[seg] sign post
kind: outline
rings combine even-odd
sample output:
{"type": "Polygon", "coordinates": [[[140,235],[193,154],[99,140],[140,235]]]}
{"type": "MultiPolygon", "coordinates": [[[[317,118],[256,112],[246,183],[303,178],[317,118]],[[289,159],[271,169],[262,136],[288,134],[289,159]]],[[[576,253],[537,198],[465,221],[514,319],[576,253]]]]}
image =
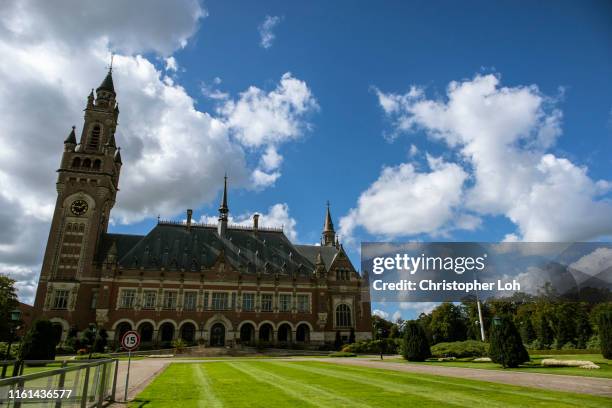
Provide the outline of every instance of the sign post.
{"type": "Polygon", "coordinates": [[[137,331],[127,331],[123,336],[121,340],[121,346],[128,351],[128,363],[126,375],[126,379],[124,397],[124,401],[127,402],[128,392],[129,376],[131,361],[131,352],[137,349],[140,343],[140,337],[137,331]]]}

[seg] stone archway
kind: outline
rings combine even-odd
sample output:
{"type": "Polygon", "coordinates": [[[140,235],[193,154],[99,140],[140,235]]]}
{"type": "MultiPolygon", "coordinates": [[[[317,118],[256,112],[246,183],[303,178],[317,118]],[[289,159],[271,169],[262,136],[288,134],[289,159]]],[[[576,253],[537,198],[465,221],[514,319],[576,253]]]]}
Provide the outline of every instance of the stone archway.
{"type": "Polygon", "coordinates": [[[194,324],[190,322],[185,322],[181,327],[180,334],[180,338],[186,342],[191,343],[195,342],[195,338],[196,328],[194,324]]]}
{"type": "Polygon", "coordinates": [[[169,322],[165,322],[160,326],[159,331],[159,339],[161,343],[167,343],[169,346],[169,343],[173,340],[175,328],[173,324],[169,322]]]}
{"type": "Polygon", "coordinates": [[[291,326],[287,323],[284,323],[279,326],[278,325],[277,334],[277,338],[279,342],[284,343],[290,343],[292,340],[292,330],[291,326]]]}
{"type": "Polygon", "coordinates": [[[296,341],[299,342],[308,343],[310,340],[310,328],[307,324],[303,323],[302,323],[297,326],[296,335],[296,341]]]}
{"type": "Polygon", "coordinates": [[[115,333],[115,340],[119,342],[122,338],[124,334],[128,331],[132,330],[132,326],[131,322],[123,321],[116,326],[115,333]]]}
{"type": "Polygon", "coordinates": [[[213,325],[210,332],[210,346],[215,347],[221,347],[225,346],[225,337],[226,331],[225,327],[222,323],[218,322],[213,325]]]}
{"type": "Polygon", "coordinates": [[[249,344],[255,341],[255,328],[253,324],[251,323],[243,323],[240,329],[240,338],[241,344],[249,344]]]}
{"type": "Polygon", "coordinates": [[[259,331],[259,340],[265,342],[272,342],[273,340],[273,326],[269,323],[265,323],[260,326],[259,331]]]}
{"type": "Polygon", "coordinates": [[[154,327],[152,323],[146,321],[141,323],[140,323],[138,327],[138,331],[141,337],[141,342],[144,343],[149,343],[153,341],[153,339],[154,327]]]}

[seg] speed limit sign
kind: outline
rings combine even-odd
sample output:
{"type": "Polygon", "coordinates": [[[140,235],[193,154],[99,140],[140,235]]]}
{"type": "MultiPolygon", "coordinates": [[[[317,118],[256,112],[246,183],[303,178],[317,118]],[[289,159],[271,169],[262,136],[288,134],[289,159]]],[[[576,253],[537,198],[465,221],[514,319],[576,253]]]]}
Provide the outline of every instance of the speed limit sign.
{"type": "Polygon", "coordinates": [[[140,343],[140,337],[137,331],[127,331],[123,336],[121,340],[121,345],[125,350],[132,351],[138,348],[138,347],[140,343]]]}

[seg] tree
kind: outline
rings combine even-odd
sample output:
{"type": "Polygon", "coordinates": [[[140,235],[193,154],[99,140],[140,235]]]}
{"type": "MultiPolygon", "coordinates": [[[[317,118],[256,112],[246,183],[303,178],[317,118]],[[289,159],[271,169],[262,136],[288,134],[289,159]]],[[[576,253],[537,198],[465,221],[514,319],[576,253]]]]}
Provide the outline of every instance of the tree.
{"type": "Polygon", "coordinates": [[[576,330],[576,347],[582,349],[586,348],[588,342],[592,334],[592,329],[589,320],[588,315],[587,308],[585,304],[581,304],[578,308],[575,318],[576,330]]]}
{"type": "Polygon", "coordinates": [[[573,344],[576,336],[576,328],[574,319],[576,314],[576,303],[563,302],[556,305],[553,316],[553,330],[555,334],[555,344],[557,349],[561,349],[565,345],[569,343],[573,344]]]}
{"type": "Polygon", "coordinates": [[[420,324],[416,321],[412,320],[407,322],[404,329],[404,334],[403,357],[409,361],[423,361],[432,356],[429,343],[425,332],[420,324]]]}
{"type": "Polygon", "coordinates": [[[504,315],[505,316],[493,319],[493,323],[490,329],[490,342],[489,355],[493,362],[501,364],[505,368],[513,368],[517,367],[524,362],[529,361],[529,355],[523,344],[522,340],[519,333],[510,316],[504,315]]]}
{"type": "Polygon", "coordinates": [[[381,339],[388,338],[390,334],[393,323],[377,315],[372,315],[372,321],[373,339],[381,339]]]}
{"type": "Polygon", "coordinates": [[[55,352],[56,344],[54,340],[54,330],[51,321],[41,319],[34,322],[27,334],[23,338],[20,349],[20,360],[53,360],[55,357],[55,352]]]}
{"type": "Polygon", "coordinates": [[[18,307],[19,303],[17,299],[15,284],[15,280],[12,279],[5,275],[0,274],[0,341],[8,341],[11,334],[10,325],[13,324],[11,317],[11,312],[18,307]]]}
{"type": "Polygon", "coordinates": [[[95,341],[93,347],[94,351],[99,353],[103,353],[107,344],[108,333],[107,333],[106,329],[102,328],[101,328],[98,333],[95,341]]]}
{"type": "Polygon", "coordinates": [[[537,338],[540,348],[550,348],[553,341],[554,335],[550,322],[545,313],[546,312],[541,312],[539,316],[537,328],[537,338]]]}
{"type": "Polygon", "coordinates": [[[342,341],[340,331],[336,331],[334,346],[335,350],[340,350],[340,349],[342,346],[342,341]]]}
{"type": "Polygon", "coordinates": [[[351,344],[355,343],[355,332],[354,328],[351,327],[350,331],[349,340],[349,344],[351,344]]]}
{"type": "Polygon", "coordinates": [[[460,307],[448,302],[445,302],[435,308],[432,312],[430,327],[434,343],[443,342],[461,341],[466,339],[466,321],[460,307]]]}
{"type": "Polygon", "coordinates": [[[607,309],[609,310],[603,311],[599,314],[599,319],[598,326],[600,342],[601,351],[604,358],[608,359],[612,359],[612,310],[607,309]]]}

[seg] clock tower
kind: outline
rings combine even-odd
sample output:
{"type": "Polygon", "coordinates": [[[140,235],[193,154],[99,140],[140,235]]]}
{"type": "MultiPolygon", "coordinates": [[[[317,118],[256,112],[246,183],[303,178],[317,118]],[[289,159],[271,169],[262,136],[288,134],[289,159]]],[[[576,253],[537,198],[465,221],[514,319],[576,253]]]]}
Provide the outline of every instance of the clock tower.
{"type": "Polygon", "coordinates": [[[119,177],[122,164],[120,150],[116,145],[115,134],[119,112],[113,81],[111,67],[100,86],[89,94],[84,116],[84,124],[79,138],[74,126],[65,141],[56,185],[58,194],[43,262],[35,304],[41,310],[65,310],[70,313],[77,308],[79,286],[86,281],[98,280],[95,258],[100,238],[107,230],[111,210],[114,205],[118,188],[119,177]]]}

